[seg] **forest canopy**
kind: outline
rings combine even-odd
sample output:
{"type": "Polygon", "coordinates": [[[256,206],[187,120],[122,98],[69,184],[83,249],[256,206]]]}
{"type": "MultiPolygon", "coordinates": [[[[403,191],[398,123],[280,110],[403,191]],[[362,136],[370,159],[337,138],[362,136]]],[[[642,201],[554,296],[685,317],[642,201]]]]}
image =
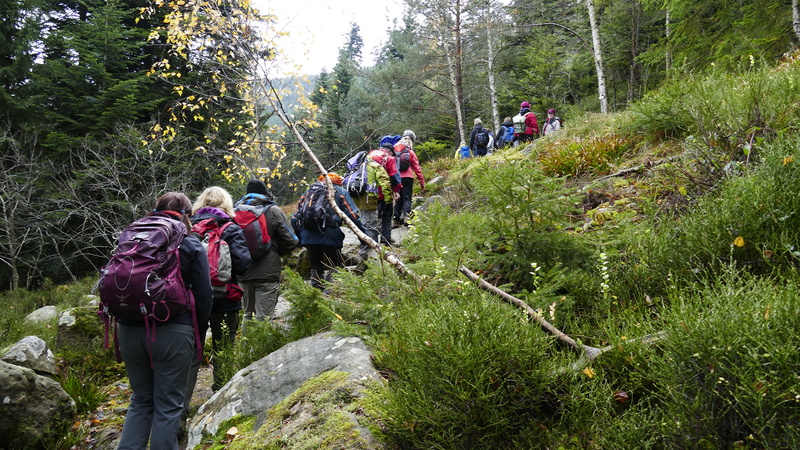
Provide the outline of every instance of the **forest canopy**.
{"type": "Polygon", "coordinates": [[[711,69],[735,72],[775,63],[798,43],[797,5],[774,1],[690,2],[682,0],[528,1],[404,0],[405,14],[386,30],[386,43],[373,66],[362,66],[363,39],[355,23],[340,48],[337,63],[329,73],[274,77],[275,66],[288,67],[291,55],[275,44],[279,32],[270,11],[255,11],[248,2],[176,2],[133,0],[13,0],[0,4],[0,126],[0,278],[3,288],[34,287],[48,281],[70,281],[96,271],[112,249],[116,231],[151,208],[154,197],[167,190],[182,190],[192,197],[211,184],[227,186],[236,196],[248,178],[264,178],[279,203],[291,203],[316,171],[283,121],[292,123],[326,168],[333,169],[356,151],[374,147],[381,136],[412,128],[425,145],[419,152],[423,163],[451,155],[468,134],[474,117],[495,128],[525,100],[540,117],[553,106],[567,122],[586,113],[622,111],[680,79],[699,76],[711,69]]]}

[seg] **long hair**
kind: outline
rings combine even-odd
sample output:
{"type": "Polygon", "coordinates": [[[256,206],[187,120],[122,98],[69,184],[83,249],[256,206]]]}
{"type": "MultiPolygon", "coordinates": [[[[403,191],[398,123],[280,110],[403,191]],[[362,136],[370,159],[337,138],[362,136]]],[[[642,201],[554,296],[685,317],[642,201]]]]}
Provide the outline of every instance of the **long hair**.
{"type": "Polygon", "coordinates": [[[215,207],[225,212],[228,216],[233,217],[234,215],[232,198],[228,191],[223,188],[217,186],[213,186],[204,190],[197,198],[192,207],[192,215],[196,215],[198,210],[204,207],[215,207]]]}
{"type": "Polygon", "coordinates": [[[191,201],[185,194],[178,192],[169,192],[159,197],[156,201],[155,210],[156,212],[169,211],[175,212],[180,214],[181,221],[186,225],[187,231],[191,229],[191,223],[188,215],[191,210],[191,201]]]}

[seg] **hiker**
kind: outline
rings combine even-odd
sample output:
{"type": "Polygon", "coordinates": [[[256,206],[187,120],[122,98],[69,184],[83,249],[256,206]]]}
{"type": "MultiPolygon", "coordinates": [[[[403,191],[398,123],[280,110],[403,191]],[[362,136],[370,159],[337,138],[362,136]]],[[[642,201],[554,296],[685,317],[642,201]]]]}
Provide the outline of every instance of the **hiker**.
{"type": "Polygon", "coordinates": [[[413,149],[413,143],[416,138],[415,133],[411,130],[406,130],[403,135],[400,141],[394,146],[394,150],[397,160],[398,169],[400,173],[402,185],[399,199],[395,202],[392,228],[397,228],[403,226],[408,226],[408,220],[413,217],[412,204],[414,177],[419,181],[420,190],[424,191],[425,187],[425,180],[421,170],[418,158],[413,149]]]}
{"type": "Polygon", "coordinates": [[[510,117],[505,117],[502,124],[499,129],[497,135],[497,140],[494,146],[498,149],[506,148],[512,146],[515,141],[514,129],[514,125],[510,117]]]}
{"type": "Polygon", "coordinates": [[[470,158],[471,156],[471,151],[469,146],[468,146],[462,141],[460,147],[456,150],[455,157],[457,159],[461,159],[470,158]]]}
{"type": "Polygon", "coordinates": [[[522,144],[530,142],[539,134],[539,130],[536,115],[531,111],[529,102],[523,101],[520,105],[520,113],[512,119],[514,126],[516,139],[522,144]]]}
{"type": "Polygon", "coordinates": [[[477,117],[474,121],[474,127],[471,132],[469,146],[474,156],[485,156],[491,140],[489,131],[483,128],[481,119],[477,117]]]}
{"type": "Polygon", "coordinates": [[[263,181],[254,179],[249,182],[246,188],[246,194],[235,203],[234,210],[249,210],[265,215],[268,233],[271,241],[269,249],[259,257],[253,257],[251,252],[252,263],[246,273],[238,278],[244,291],[243,302],[245,320],[252,319],[262,321],[271,319],[278,300],[282,263],[281,256],[289,253],[298,246],[298,238],[293,232],[285,214],[275,203],[268,198],[268,189],[263,181]]]}
{"type": "Polygon", "coordinates": [[[559,118],[555,115],[556,111],[552,108],[547,111],[547,116],[548,116],[543,125],[542,131],[542,135],[544,136],[557,131],[561,129],[561,122],[559,118]]]}
{"type": "MultiPolygon", "coordinates": [[[[214,186],[206,189],[200,194],[193,204],[191,222],[193,226],[192,231],[201,233],[200,238],[202,239],[202,228],[197,228],[209,221],[213,221],[213,228],[224,227],[221,237],[228,249],[230,261],[230,274],[224,285],[216,287],[212,278],[213,302],[209,323],[211,331],[213,356],[217,355],[223,339],[227,338],[229,343],[233,345],[239,326],[239,312],[242,308],[242,290],[238,283],[238,277],[244,275],[251,264],[251,257],[242,229],[234,221],[233,200],[228,191],[220,187],[214,186]],[[227,336],[222,335],[227,331],[227,336]]],[[[184,409],[188,416],[189,402],[196,382],[198,363],[194,364],[187,387],[187,400],[184,409]]],[[[213,367],[213,379],[212,390],[216,391],[223,387],[217,363],[213,367]]],[[[209,262],[210,268],[215,263],[209,262]]],[[[200,337],[204,341],[205,335],[200,337]]]]}
{"type": "MultiPolygon", "coordinates": [[[[198,358],[195,334],[205,335],[212,306],[212,295],[207,258],[200,240],[189,234],[183,238],[178,251],[181,276],[194,297],[195,312],[186,311],[161,322],[156,322],[155,330],[148,330],[144,322],[129,322],[118,318],[119,327],[117,337],[132,392],[118,448],[122,450],[138,450],[146,448],[149,438],[151,450],[172,450],[178,448],[178,433],[180,428],[187,380],[192,360],[198,358]],[[194,314],[196,314],[198,329],[194,329],[194,314]],[[152,331],[156,339],[151,342],[152,331]]],[[[191,201],[183,193],[171,192],[157,198],[154,215],[160,215],[183,223],[188,231],[191,226],[187,213],[191,211],[191,201]]]]}
{"type": "Polygon", "coordinates": [[[368,157],[379,164],[388,174],[391,187],[389,191],[385,190],[382,185],[378,184],[378,215],[380,219],[380,237],[382,243],[392,245],[394,244],[391,235],[393,215],[393,202],[399,198],[402,187],[402,181],[399,173],[394,155],[394,146],[390,143],[383,143],[379,149],[372,150],[368,153],[368,157]]]}
{"type": "MultiPolygon", "coordinates": [[[[328,226],[304,226],[301,207],[297,209],[291,218],[292,227],[300,238],[300,245],[306,248],[310,263],[311,273],[311,285],[324,291],[324,282],[330,282],[332,276],[338,268],[344,267],[344,259],[342,253],[345,235],[341,228],[341,220],[330,206],[326,195],[324,200],[332,216],[338,220],[328,226]]],[[[343,178],[338,174],[330,172],[328,176],[334,188],[334,198],[339,209],[347,215],[361,231],[368,233],[360,219],[360,213],[349,193],[342,186],[343,178]]],[[[327,184],[325,180],[325,175],[320,175],[318,179],[312,186],[319,184],[327,194],[327,184]]],[[[304,204],[306,198],[313,189],[309,188],[299,201],[298,205],[304,204]]]]}

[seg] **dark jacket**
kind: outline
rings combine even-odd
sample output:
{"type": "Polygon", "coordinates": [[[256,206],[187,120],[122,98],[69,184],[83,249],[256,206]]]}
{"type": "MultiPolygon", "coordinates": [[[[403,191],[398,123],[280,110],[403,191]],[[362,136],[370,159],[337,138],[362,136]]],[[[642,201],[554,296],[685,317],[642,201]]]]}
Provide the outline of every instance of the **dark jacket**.
{"type": "Polygon", "coordinates": [[[486,154],[487,147],[484,145],[479,145],[475,142],[475,138],[478,133],[484,130],[483,126],[480,124],[476,124],[472,130],[470,134],[469,146],[475,155],[482,154],[486,154]]]}
{"type": "MultiPolygon", "coordinates": [[[[201,221],[211,218],[213,218],[220,227],[226,223],[231,222],[225,229],[222,234],[222,238],[228,245],[231,255],[232,272],[231,283],[238,283],[238,277],[244,275],[251,264],[251,259],[248,247],[242,229],[225,212],[218,208],[212,207],[204,207],[197,211],[197,214],[191,218],[191,223],[194,225],[201,221]]],[[[219,312],[236,311],[242,309],[241,301],[234,302],[221,298],[214,298],[212,312],[219,312]]]]}
{"type": "Polygon", "coordinates": [[[281,256],[288,254],[298,246],[298,239],[292,230],[287,218],[281,209],[264,195],[251,193],[246,195],[236,202],[235,209],[239,209],[243,205],[253,206],[266,215],[268,231],[271,238],[271,249],[260,258],[254,260],[245,274],[239,277],[240,282],[276,282],[280,281],[282,266],[281,256]]]}
{"type": "MultiPolygon", "coordinates": [[[[300,245],[304,246],[315,245],[332,246],[342,248],[345,236],[340,227],[326,227],[321,231],[317,229],[304,229],[298,216],[297,209],[291,218],[291,224],[296,233],[300,235],[300,245]]],[[[360,230],[367,233],[360,219],[360,212],[348,192],[339,185],[334,184],[335,198],[337,205],[356,225],[360,230]]],[[[308,191],[301,198],[298,204],[300,204],[308,191]]]]}
{"type": "MultiPolygon", "coordinates": [[[[200,240],[193,236],[187,235],[182,242],[179,248],[179,254],[181,274],[184,282],[193,293],[198,323],[198,331],[200,336],[204,336],[208,328],[208,324],[212,306],[212,291],[208,263],[205,250],[200,240]]],[[[169,319],[167,323],[179,323],[193,325],[192,313],[188,311],[169,319]]],[[[119,324],[144,327],[146,323],[138,321],[129,323],[119,319],[119,324]]]]}

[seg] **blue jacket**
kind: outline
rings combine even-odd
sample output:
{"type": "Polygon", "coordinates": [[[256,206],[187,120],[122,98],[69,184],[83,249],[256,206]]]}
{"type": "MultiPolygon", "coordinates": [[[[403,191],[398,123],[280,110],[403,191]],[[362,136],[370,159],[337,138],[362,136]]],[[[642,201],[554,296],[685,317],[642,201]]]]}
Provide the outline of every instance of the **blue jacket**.
{"type": "MultiPolygon", "coordinates": [[[[242,229],[234,222],[223,231],[222,238],[227,243],[231,254],[232,272],[231,283],[237,283],[237,277],[243,275],[251,265],[251,259],[248,247],[242,229]]],[[[228,222],[232,222],[230,216],[220,209],[213,207],[205,207],[198,210],[196,215],[190,218],[192,225],[206,219],[213,218],[221,226],[228,222]]],[[[212,310],[214,312],[221,312],[234,311],[242,309],[241,301],[235,302],[229,301],[225,299],[215,298],[212,310]]]]}
{"type": "MultiPolygon", "coordinates": [[[[304,229],[298,217],[298,210],[291,216],[291,222],[292,226],[300,238],[300,245],[304,246],[315,245],[332,246],[342,248],[345,236],[340,227],[328,227],[321,231],[316,229],[310,230],[304,229]]],[[[361,230],[366,232],[364,227],[360,219],[360,212],[349,193],[345,189],[338,185],[334,184],[335,198],[337,205],[356,225],[361,230]]],[[[304,194],[299,203],[303,200],[304,194]]]]}

